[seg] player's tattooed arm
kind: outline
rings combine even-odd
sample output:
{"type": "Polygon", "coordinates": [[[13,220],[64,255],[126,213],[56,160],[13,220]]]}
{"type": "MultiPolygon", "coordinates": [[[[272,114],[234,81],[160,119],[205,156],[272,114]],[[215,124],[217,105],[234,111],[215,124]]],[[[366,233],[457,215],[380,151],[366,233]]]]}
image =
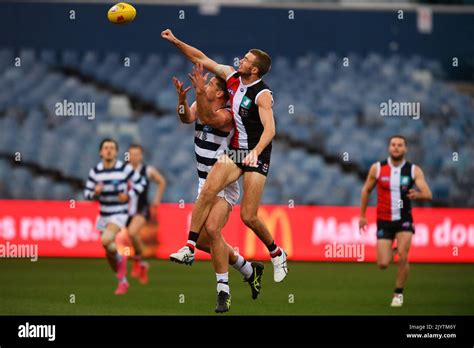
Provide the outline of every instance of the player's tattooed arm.
{"type": "Polygon", "coordinates": [[[187,99],[187,92],[192,88],[190,86],[184,89],[184,83],[179,80],[175,77],[173,77],[173,82],[175,86],[176,90],[178,96],[177,113],[181,121],[182,122],[188,124],[194,122],[196,119],[196,115],[192,111],[188,104],[187,99]]]}
{"type": "Polygon", "coordinates": [[[368,205],[369,197],[371,192],[374,188],[376,184],[377,177],[377,164],[373,164],[370,169],[365,183],[362,189],[361,194],[360,212],[359,225],[360,230],[365,230],[368,226],[366,218],[366,210],[368,205]]]}
{"type": "Polygon", "coordinates": [[[174,35],[170,29],[165,29],[161,34],[162,38],[170,42],[175,45],[188,60],[195,64],[198,63],[202,64],[204,68],[218,76],[226,79],[230,72],[234,70],[232,67],[228,66],[221,65],[216,62],[208,57],[200,50],[187,44],[180,40],[174,35]]]}
{"type": "Polygon", "coordinates": [[[418,189],[419,190],[411,189],[410,189],[407,195],[408,199],[419,200],[431,200],[432,198],[432,193],[425,179],[424,174],[420,167],[416,166],[415,167],[414,180],[415,184],[418,189]]]}

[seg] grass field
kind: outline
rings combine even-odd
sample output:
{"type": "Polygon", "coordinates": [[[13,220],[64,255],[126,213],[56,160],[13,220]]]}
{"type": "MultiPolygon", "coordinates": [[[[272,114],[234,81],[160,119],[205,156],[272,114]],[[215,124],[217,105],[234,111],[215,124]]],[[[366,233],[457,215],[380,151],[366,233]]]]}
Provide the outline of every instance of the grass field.
{"type": "MultiPolygon", "coordinates": [[[[413,264],[408,285],[405,291],[405,304],[403,308],[392,309],[389,305],[393,288],[396,268],[392,266],[387,271],[379,271],[374,264],[330,263],[313,263],[291,262],[289,275],[282,284],[273,283],[271,263],[266,263],[262,293],[256,301],[251,300],[249,287],[235,270],[230,269],[230,280],[232,299],[231,315],[434,315],[474,315],[474,264],[413,264]],[[295,302],[289,302],[292,294],[295,302]]],[[[167,261],[151,260],[150,283],[144,287],[134,279],[130,279],[131,286],[127,295],[123,296],[112,295],[116,285],[114,276],[103,259],[66,259],[44,258],[35,263],[25,260],[0,259],[0,315],[214,315],[215,297],[215,278],[210,262],[196,261],[192,268],[167,261]],[[70,303],[71,294],[75,295],[75,304],[70,303]],[[180,303],[180,295],[184,295],[184,303],[180,303]]]]}

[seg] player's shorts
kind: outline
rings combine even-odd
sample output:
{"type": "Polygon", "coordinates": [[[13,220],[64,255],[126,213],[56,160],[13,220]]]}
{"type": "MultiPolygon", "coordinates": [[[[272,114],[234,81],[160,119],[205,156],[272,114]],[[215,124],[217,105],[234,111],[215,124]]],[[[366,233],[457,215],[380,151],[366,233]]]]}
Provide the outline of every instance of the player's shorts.
{"type": "Polygon", "coordinates": [[[243,165],[242,161],[245,156],[239,155],[234,156],[233,153],[237,152],[237,154],[242,153],[248,153],[250,150],[229,147],[228,151],[230,151],[229,156],[238,167],[244,172],[257,172],[267,177],[269,171],[272,145],[268,145],[262,152],[258,157],[257,162],[257,166],[254,167],[250,166],[243,165]]]}
{"type": "Polygon", "coordinates": [[[413,221],[407,220],[385,221],[381,220],[377,220],[377,239],[387,239],[394,240],[396,233],[404,231],[415,233],[415,230],[413,225],[413,221]]]}
{"type": "MultiPolygon", "coordinates": [[[[231,208],[237,204],[240,196],[240,186],[237,180],[227,186],[224,190],[220,191],[217,195],[219,197],[224,198],[225,201],[228,202],[231,207],[231,208]]],[[[204,186],[205,180],[201,179],[199,181],[198,194],[196,200],[199,196],[201,191],[203,186],[204,186]]]]}
{"type": "Polygon", "coordinates": [[[100,216],[97,222],[96,228],[101,231],[104,231],[107,225],[110,224],[114,224],[121,228],[125,227],[129,216],[128,214],[115,214],[117,215],[104,216],[100,216]]]}
{"type": "Polygon", "coordinates": [[[138,214],[142,215],[145,219],[146,221],[150,221],[150,206],[148,205],[143,205],[139,207],[138,206],[137,210],[134,215],[129,215],[129,216],[126,223],[127,228],[129,226],[134,216],[138,214]]]}

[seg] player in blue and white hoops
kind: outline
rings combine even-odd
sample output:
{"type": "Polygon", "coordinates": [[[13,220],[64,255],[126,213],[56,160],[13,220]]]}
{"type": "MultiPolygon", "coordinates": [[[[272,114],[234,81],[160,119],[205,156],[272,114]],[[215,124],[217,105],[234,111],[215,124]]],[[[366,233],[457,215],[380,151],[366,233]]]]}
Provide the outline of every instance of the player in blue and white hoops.
{"type": "Polygon", "coordinates": [[[107,138],[100,143],[100,154],[102,161],[89,171],[89,175],[84,192],[85,198],[89,200],[97,200],[100,204],[100,216],[98,220],[97,227],[101,232],[102,243],[106,252],[106,257],[113,271],[117,274],[118,284],[115,294],[120,295],[125,294],[128,290],[129,285],[126,277],[127,269],[127,257],[118,253],[115,241],[116,236],[126,224],[129,216],[129,212],[128,201],[143,192],[145,184],[144,179],[139,173],[135,171],[131,165],[117,160],[118,146],[117,141],[107,138]]]}

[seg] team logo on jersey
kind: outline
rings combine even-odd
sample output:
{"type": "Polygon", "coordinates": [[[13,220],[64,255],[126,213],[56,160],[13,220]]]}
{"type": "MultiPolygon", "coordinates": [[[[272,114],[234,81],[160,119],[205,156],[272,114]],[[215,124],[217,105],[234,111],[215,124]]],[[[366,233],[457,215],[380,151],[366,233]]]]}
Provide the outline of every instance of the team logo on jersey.
{"type": "Polygon", "coordinates": [[[233,89],[229,88],[228,89],[228,93],[233,96],[234,94],[234,93],[233,89]]]}
{"type": "Polygon", "coordinates": [[[383,181],[388,182],[386,181],[390,181],[390,177],[386,176],[382,176],[380,180],[383,181]]]}
{"type": "Polygon", "coordinates": [[[205,132],[210,132],[212,131],[212,127],[211,127],[208,125],[204,125],[203,130],[205,132]]]}
{"type": "Polygon", "coordinates": [[[406,186],[409,185],[410,181],[410,177],[408,176],[401,176],[401,184],[402,186],[406,186]]]}
{"type": "Polygon", "coordinates": [[[252,100],[249,98],[245,96],[244,96],[240,105],[242,108],[249,109],[251,106],[252,100]]]}

